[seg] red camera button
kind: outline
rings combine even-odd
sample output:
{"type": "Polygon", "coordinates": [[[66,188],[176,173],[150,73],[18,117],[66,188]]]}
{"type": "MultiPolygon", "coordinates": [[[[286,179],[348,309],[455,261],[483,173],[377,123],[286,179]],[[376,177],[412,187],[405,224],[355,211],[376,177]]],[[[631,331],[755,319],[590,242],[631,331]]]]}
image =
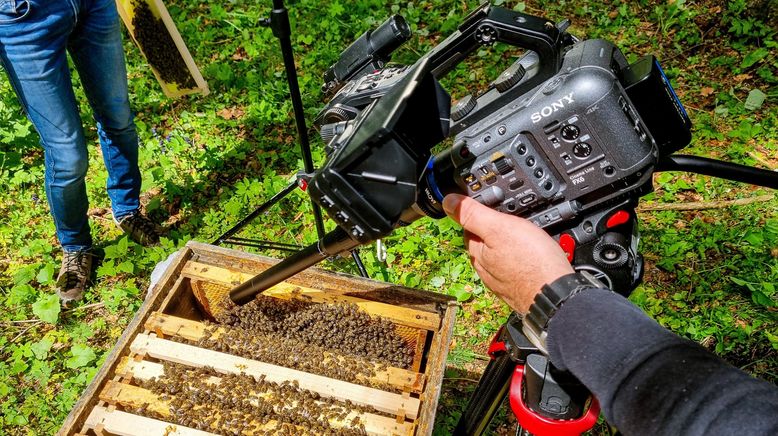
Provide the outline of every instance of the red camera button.
{"type": "Polygon", "coordinates": [[[569,234],[562,234],[559,239],[559,244],[567,256],[568,261],[571,262],[573,261],[575,248],[576,246],[576,242],[574,238],[569,234]]]}
{"type": "Polygon", "coordinates": [[[617,226],[629,222],[630,216],[628,212],[621,210],[618,211],[607,220],[606,224],[606,228],[610,229],[617,226]]]}

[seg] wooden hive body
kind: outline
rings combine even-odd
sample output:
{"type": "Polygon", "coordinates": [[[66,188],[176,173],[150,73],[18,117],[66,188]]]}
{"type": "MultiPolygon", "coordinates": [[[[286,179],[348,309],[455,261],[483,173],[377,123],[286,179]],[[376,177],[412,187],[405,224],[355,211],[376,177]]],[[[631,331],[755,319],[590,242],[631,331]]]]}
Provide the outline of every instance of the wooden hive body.
{"type": "MultiPolygon", "coordinates": [[[[193,375],[208,370],[208,375],[201,376],[202,386],[217,386],[225,380],[234,380],[240,374],[265,382],[290,383],[315,393],[316,401],[334,403],[347,410],[339,416],[323,418],[334,428],[349,428],[350,423],[360,422],[368,434],[431,435],[457,307],[445,296],[346,275],[310,269],[269,290],[266,294],[282,302],[297,297],[316,304],[355,304],[361,311],[390,320],[409,353],[413,353],[412,363],[405,369],[379,364],[369,376],[343,374],[348,380],[317,374],[207,348],[203,345],[206,337],[214,338],[227,333],[228,327],[207,326],[193,293],[199,289],[229,288],[278,262],[273,259],[191,241],[170,265],[63,424],[59,434],[126,434],[130,435],[209,434],[224,434],[227,429],[215,428],[197,430],[195,425],[170,424],[174,396],[159,395],[140,385],[153,378],[164,380],[165,362],[173,362],[193,375]]],[[[255,389],[244,394],[247,402],[278,400],[278,391],[255,389]]],[[[326,350],[321,353],[323,361],[337,363],[347,358],[341,350],[326,350]]],[[[277,424],[272,420],[257,428],[274,429],[277,424]]],[[[190,406],[195,410],[208,406],[208,401],[190,406]]]]}

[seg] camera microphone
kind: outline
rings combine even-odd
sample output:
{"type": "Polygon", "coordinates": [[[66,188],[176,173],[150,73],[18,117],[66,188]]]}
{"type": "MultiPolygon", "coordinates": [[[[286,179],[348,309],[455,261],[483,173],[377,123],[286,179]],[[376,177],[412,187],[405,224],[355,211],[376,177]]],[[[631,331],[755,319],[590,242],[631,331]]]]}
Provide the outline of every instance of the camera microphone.
{"type": "Polygon", "coordinates": [[[391,53],[410,38],[411,32],[409,25],[401,15],[394,15],[385,21],[378,27],[363,34],[342,53],[338,61],[327,70],[324,75],[324,84],[321,90],[326,94],[334,93],[345,83],[360,72],[378,70],[384,67],[391,57],[391,53]]]}

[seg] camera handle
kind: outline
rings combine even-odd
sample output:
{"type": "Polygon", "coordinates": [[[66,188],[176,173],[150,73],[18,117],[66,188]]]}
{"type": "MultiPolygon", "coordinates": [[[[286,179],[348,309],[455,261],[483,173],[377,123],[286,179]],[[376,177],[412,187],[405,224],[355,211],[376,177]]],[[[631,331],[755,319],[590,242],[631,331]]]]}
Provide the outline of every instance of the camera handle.
{"type": "Polygon", "coordinates": [[[565,31],[570,24],[568,20],[555,24],[545,19],[484,3],[467,16],[455,32],[424,56],[430,59],[432,75],[437,78],[443,77],[479,47],[492,45],[497,41],[535,52],[538,57],[538,65],[531,74],[522,70],[516,72],[518,84],[502,92],[492,88],[477,99],[477,105],[481,110],[473,111],[468,115],[452,123],[451,132],[454,134],[475,123],[498,108],[504,106],[553,76],[558,72],[562,64],[564,49],[575,42],[575,38],[565,31]]]}

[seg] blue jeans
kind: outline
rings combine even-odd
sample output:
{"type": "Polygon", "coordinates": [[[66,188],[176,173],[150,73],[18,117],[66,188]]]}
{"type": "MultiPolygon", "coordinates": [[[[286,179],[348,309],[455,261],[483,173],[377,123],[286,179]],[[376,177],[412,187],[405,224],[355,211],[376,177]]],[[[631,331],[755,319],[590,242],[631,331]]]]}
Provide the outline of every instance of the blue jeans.
{"type": "Polygon", "coordinates": [[[55,221],[58,238],[65,252],[91,248],[92,242],[87,214],[88,204],[85,181],[88,162],[87,148],[80,116],[71,81],[66,52],[70,53],[96,120],[99,140],[108,174],[107,189],[115,218],[119,219],[138,210],[141,179],[138,163],[138,138],[128,98],[126,69],[122,45],[120,23],[114,0],[0,0],[0,60],[24,109],[40,136],[45,156],[45,187],[50,209],[55,221]]]}

